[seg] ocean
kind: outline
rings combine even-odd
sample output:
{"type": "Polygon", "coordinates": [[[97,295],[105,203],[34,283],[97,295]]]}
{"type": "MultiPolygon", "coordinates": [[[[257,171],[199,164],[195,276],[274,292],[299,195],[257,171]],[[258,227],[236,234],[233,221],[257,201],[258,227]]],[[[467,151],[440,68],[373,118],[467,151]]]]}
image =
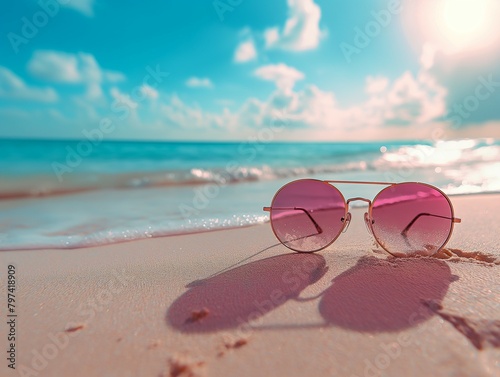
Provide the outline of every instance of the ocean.
{"type": "MultiPolygon", "coordinates": [[[[322,179],[377,181],[418,181],[434,184],[450,195],[500,192],[500,141],[492,139],[470,139],[466,140],[428,142],[416,141],[352,143],[282,143],[253,140],[231,143],[213,142],[145,142],[0,140],[0,249],[72,248],[104,244],[143,238],[244,226],[268,221],[268,214],[262,211],[263,206],[269,205],[275,192],[284,184],[292,180],[306,177],[322,179]]],[[[346,197],[358,196],[373,197],[381,187],[360,185],[342,185],[341,189],[346,197]]]]}

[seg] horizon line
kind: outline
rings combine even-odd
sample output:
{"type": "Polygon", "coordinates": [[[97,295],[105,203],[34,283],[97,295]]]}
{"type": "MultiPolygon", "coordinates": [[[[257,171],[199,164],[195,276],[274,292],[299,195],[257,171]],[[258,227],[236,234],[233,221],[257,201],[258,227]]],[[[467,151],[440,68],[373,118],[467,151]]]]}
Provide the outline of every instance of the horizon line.
{"type": "MultiPolygon", "coordinates": [[[[452,139],[454,138],[436,140],[430,139],[415,138],[401,139],[360,140],[359,141],[347,140],[281,140],[263,141],[248,139],[222,140],[207,140],[185,139],[158,140],[156,139],[104,139],[99,141],[99,143],[172,143],[189,143],[208,144],[212,143],[225,144],[248,143],[273,144],[306,144],[335,143],[354,144],[393,143],[416,142],[456,141],[465,140],[482,140],[487,139],[500,140],[494,137],[480,137],[472,138],[462,138],[452,139]]],[[[47,138],[25,137],[0,137],[0,141],[31,141],[54,142],[69,142],[92,141],[86,138],[47,138]]]]}

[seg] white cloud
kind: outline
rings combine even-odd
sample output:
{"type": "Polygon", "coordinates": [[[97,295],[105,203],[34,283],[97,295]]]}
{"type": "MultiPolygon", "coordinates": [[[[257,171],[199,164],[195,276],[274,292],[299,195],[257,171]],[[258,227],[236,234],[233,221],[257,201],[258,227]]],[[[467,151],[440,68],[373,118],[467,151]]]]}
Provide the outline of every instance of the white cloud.
{"type": "Polygon", "coordinates": [[[39,78],[49,81],[58,82],[76,83],[82,81],[81,73],[79,71],[77,55],[60,52],[42,50],[40,51],[35,51],[31,59],[28,64],[28,69],[30,73],[39,78]]]}
{"type": "Polygon", "coordinates": [[[65,4],[60,4],[66,7],[71,8],[82,13],[83,14],[91,18],[94,14],[93,6],[95,1],[93,0],[69,0],[71,1],[66,1],[65,4]]]}
{"type": "Polygon", "coordinates": [[[264,31],[264,35],[265,43],[266,47],[270,47],[276,45],[280,37],[278,27],[272,27],[274,28],[269,28],[264,31]]]}
{"type": "Polygon", "coordinates": [[[237,48],[234,55],[234,61],[240,63],[247,62],[253,60],[255,60],[257,56],[257,53],[253,39],[249,39],[247,40],[242,42],[237,48]]]}
{"type": "Polygon", "coordinates": [[[264,33],[264,38],[266,42],[266,47],[271,49],[276,48],[294,51],[301,51],[313,49],[317,47],[322,36],[322,33],[319,26],[319,22],[321,17],[321,8],[312,0],[288,0],[288,9],[289,15],[281,32],[278,27],[268,28],[264,33]]]}
{"type": "Polygon", "coordinates": [[[87,85],[86,94],[89,99],[95,99],[102,96],[102,91],[101,86],[103,82],[115,82],[122,81],[126,78],[122,73],[114,71],[103,70],[96,61],[95,57],[91,54],[80,52],[76,54],[72,54],[58,51],[44,50],[35,51],[31,59],[28,63],[28,70],[34,76],[47,81],[71,84],[83,84],[87,85]]]}
{"type": "Polygon", "coordinates": [[[186,82],[186,86],[191,87],[197,87],[212,88],[213,84],[209,78],[205,78],[191,77],[186,82]]]}
{"type": "Polygon", "coordinates": [[[143,84],[140,88],[140,92],[147,98],[152,100],[156,100],[157,99],[159,95],[158,91],[154,88],[146,84],[143,84]]]}
{"type": "Polygon", "coordinates": [[[289,129],[295,130],[296,134],[306,130],[310,131],[311,135],[305,134],[309,139],[314,138],[337,137],[343,139],[361,138],[368,139],[378,133],[388,135],[388,130],[399,133],[396,137],[405,137],[408,133],[408,128],[424,130],[430,124],[445,114],[445,104],[446,90],[438,85],[427,73],[421,72],[416,77],[407,72],[391,83],[385,78],[378,78],[377,82],[378,90],[372,92],[367,100],[351,106],[342,106],[337,100],[333,92],[325,91],[313,85],[308,86],[300,91],[284,91],[279,88],[265,101],[254,99],[249,99],[240,112],[238,123],[246,124],[250,127],[256,127],[269,124],[275,119],[286,119],[289,129]],[[321,135],[321,129],[326,133],[321,135]]]}
{"type": "Polygon", "coordinates": [[[288,91],[292,89],[296,81],[300,80],[304,78],[304,74],[296,69],[288,66],[282,63],[279,64],[263,66],[254,71],[254,75],[261,79],[275,82],[277,88],[283,91],[288,91]]]}
{"type": "Polygon", "coordinates": [[[139,103],[133,100],[130,95],[121,91],[117,87],[113,87],[110,89],[110,93],[112,100],[111,108],[112,108],[124,126],[125,127],[134,128],[134,127],[138,128],[143,126],[143,123],[140,118],[139,113],[140,108],[139,103]]]}
{"type": "Polygon", "coordinates": [[[136,110],[138,106],[138,103],[131,99],[130,95],[121,92],[118,88],[114,87],[110,90],[111,97],[116,101],[114,102],[120,103],[126,105],[129,109],[134,110],[136,110]]]}
{"type": "Polygon", "coordinates": [[[58,98],[57,94],[53,88],[39,88],[27,86],[23,80],[8,69],[0,66],[0,98],[28,100],[43,102],[56,102],[58,98]]]}
{"type": "Polygon", "coordinates": [[[438,50],[438,48],[434,45],[428,42],[423,45],[423,49],[422,53],[420,57],[420,62],[423,68],[427,70],[431,69],[434,65],[435,56],[438,50]]]}
{"type": "Polygon", "coordinates": [[[370,94],[377,94],[383,92],[387,87],[389,83],[389,82],[388,78],[379,76],[377,77],[368,76],[366,79],[365,93],[370,94]]]}
{"type": "Polygon", "coordinates": [[[226,109],[220,114],[216,114],[205,112],[197,106],[190,106],[184,103],[175,93],[166,104],[162,105],[160,109],[162,118],[161,120],[171,126],[186,130],[193,129],[202,129],[210,132],[211,129],[216,129],[226,131],[237,127],[237,116],[226,109]]]}
{"type": "MultiPolygon", "coordinates": [[[[295,83],[306,76],[298,70],[282,63],[262,66],[254,71],[255,77],[275,83],[276,87],[267,98],[249,98],[238,106],[236,103],[215,112],[206,111],[196,104],[187,103],[174,94],[169,97],[144,84],[140,89],[141,93],[151,101],[146,108],[116,87],[109,89],[114,105],[119,104],[121,109],[126,107],[130,111],[120,110],[120,114],[127,114],[126,124],[146,130],[184,137],[203,137],[240,139],[276,122],[285,125],[286,131],[275,135],[276,139],[315,140],[333,139],[342,140],[359,140],[416,137],[431,137],[433,128],[446,126],[446,122],[440,121],[446,112],[445,100],[447,95],[446,89],[439,85],[425,66],[418,73],[404,72],[395,79],[379,76],[367,77],[365,89],[367,98],[351,105],[344,105],[337,100],[335,93],[313,85],[307,85],[301,90],[294,89],[295,83]]],[[[78,73],[96,82],[105,79],[96,73],[97,62],[88,56],[77,60],[88,68],[85,72],[78,63],[78,73]]],[[[0,74],[0,94],[4,94],[6,86],[17,88],[26,86],[20,79],[4,69],[0,74]]],[[[212,85],[208,78],[191,77],[191,84],[198,86],[212,85]]],[[[96,109],[92,102],[82,100],[89,110],[82,109],[90,114],[96,109]]],[[[41,93],[36,91],[31,97],[42,98],[41,93]]]]}
{"type": "Polygon", "coordinates": [[[394,83],[386,95],[387,107],[385,118],[386,122],[405,125],[425,123],[446,114],[446,103],[445,101],[447,93],[446,89],[437,84],[435,80],[426,72],[422,71],[415,78],[410,72],[406,72],[399,78],[394,83]]]}
{"type": "Polygon", "coordinates": [[[254,133],[256,129],[271,125],[277,121],[286,125],[287,132],[275,136],[279,138],[287,138],[301,140],[327,139],[348,140],[359,140],[398,138],[404,139],[410,134],[414,137],[432,137],[432,131],[438,126],[446,127],[446,123],[439,120],[446,114],[446,101],[447,90],[438,84],[434,78],[425,68],[416,74],[405,72],[399,77],[393,80],[380,76],[366,78],[366,87],[367,99],[353,105],[345,106],[338,102],[333,92],[323,90],[314,85],[310,85],[299,91],[293,91],[294,82],[305,77],[302,72],[283,64],[261,66],[253,73],[259,78],[275,82],[277,87],[267,99],[248,98],[237,110],[231,111],[226,108],[220,113],[208,113],[196,106],[191,106],[183,102],[176,96],[166,105],[162,106],[161,118],[168,124],[175,124],[179,129],[190,130],[196,128],[205,130],[212,135],[219,130],[235,131],[238,136],[254,133]]]}

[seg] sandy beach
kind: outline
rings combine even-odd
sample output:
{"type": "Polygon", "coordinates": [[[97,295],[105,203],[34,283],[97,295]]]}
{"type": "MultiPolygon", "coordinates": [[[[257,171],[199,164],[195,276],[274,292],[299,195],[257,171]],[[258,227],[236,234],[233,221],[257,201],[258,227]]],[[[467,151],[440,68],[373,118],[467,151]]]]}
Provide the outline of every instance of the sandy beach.
{"type": "MultiPolygon", "coordinates": [[[[462,218],[445,250],[433,258],[393,258],[376,248],[362,221],[363,210],[354,210],[351,227],[332,246],[316,254],[296,254],[278,244],[268,224],[236,229],[150,239],[99,247],[65,250],[8,251],[0,253],[1,296],[6,297],[6,273],[9,265],[14,266],[16,282],[16,371],[2,365],[2,376],[235,376],[469,376],[500,376],[500,253],[498,229],[499,195],[453,197],[456,215],[462,218]]],[[[2,322],[6,322],[6,303],[2,298],[2,322]]],[[[2,334],[8,329],[3,323],[2,334]]]]}

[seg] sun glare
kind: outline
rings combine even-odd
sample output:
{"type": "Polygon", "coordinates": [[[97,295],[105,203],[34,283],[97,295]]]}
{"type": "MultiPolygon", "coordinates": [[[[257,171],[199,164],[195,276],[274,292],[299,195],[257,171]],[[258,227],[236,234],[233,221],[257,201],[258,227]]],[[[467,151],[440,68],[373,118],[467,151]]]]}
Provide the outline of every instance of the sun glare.
{"type": "Polygon", "coordinates": [[[494,26],[493,12],[488,13],[488,9],[491,4],[491,0],[446,0],[443,7],[442,12],[444,22],[441,26],[441,31],[450,44],[459,50],[480,48],[491,37],[489,33],[494,26]]]}
{"type": "Polygon", "coordinates": [[[480,32],[482,27],[485,23],[487,14],[486,13],[486,1],[474,0],[447,0],[444,6],[444,13],[445,25],[449,30],[450,33],[455,33],[462,37],[466,34],[476,33],[480,32]]]}
{"type": "Polygon", "coordinates": [[[500,1],[496,0],[423,0],[409,3],[405,10],[406,16],[405,22],[413,35],[420,41],[428,42],[441,49],[450,53],[470,53],[482,50],[490,50],[498,47],[500,40],[500,24],[497,20],[500,10],[500,1]]]}

